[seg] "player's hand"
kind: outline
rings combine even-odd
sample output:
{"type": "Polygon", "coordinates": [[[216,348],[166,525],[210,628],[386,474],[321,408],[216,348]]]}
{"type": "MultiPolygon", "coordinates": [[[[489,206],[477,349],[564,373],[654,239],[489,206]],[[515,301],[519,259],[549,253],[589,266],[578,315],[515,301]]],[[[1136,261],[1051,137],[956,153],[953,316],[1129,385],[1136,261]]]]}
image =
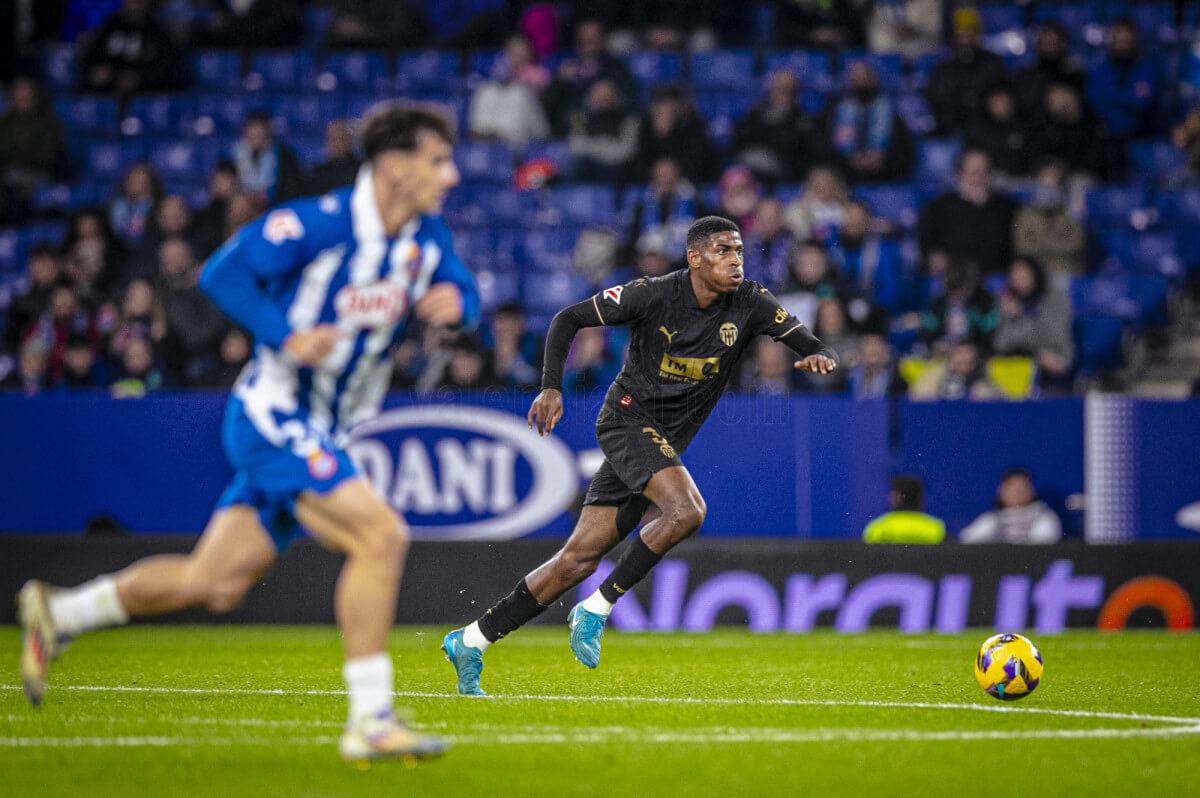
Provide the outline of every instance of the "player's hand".
{"type": "Polygon", "coordinates": [[[457,286],[451,283],[436,283],[430,287],[423,297],[416,304],[414,310],[417,317],[428,323],[436,325],[449,326],[457,324],[463,319],[463,298],[461,292],[457,286]]]}
{"type": "Polygon", "coordinates": [[[284,342],[284,350],[297,360],[302,366],[316,366],[329,355],[337,341],[338,331],[335,325],[329,324],[322,324],[309,331],[299,331],[291,333],[284,342]]]}
{"type": "Polygon", "coordinates": [[[545,389],[539,393],[533,402],[527,417],[528,425],[531,430],[536,425],[539,436],[550,434],[562,416],[563,412],[561,391],[554,389],[545,389]]]}
{"type": "Polygon", "coordinates": [[[802,360],[795,362],[794,367],[800,370],[823,374],[828,374],[833,372],[837,367],[836,361],[826,356],[817,354],[806,357],[802,360]]]}

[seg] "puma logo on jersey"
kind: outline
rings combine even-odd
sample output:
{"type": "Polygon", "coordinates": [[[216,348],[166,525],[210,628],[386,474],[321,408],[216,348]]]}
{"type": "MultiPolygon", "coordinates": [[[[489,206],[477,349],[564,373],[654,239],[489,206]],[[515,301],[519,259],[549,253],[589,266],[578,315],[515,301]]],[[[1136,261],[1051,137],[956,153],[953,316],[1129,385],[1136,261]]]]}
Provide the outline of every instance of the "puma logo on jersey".
{"type": "Polygon", "coordinates": [[[668,345],[671,343],[672,339],[679,331],[669,332],[664,326],[660,326],[659,330],[665,335],[667,339],[668,345]]]}
{"type": "Polygon", "coordinates": [[[346,286],[337,293],[334,299],[334,305],[339,322],[348,323],[359,328],[375,328],[397,324],[408,309],[408,295],[404,287],[388,282],[379,282],[372,285],[360,287],[346,286]]]}

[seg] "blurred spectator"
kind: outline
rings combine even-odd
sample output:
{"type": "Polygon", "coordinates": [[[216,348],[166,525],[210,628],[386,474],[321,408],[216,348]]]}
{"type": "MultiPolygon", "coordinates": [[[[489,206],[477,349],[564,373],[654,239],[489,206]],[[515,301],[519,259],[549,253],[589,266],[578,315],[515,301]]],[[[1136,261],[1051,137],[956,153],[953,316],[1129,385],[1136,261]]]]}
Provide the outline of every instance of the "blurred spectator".
{"type": "Polygon", "coordinates": [[[610,344],[608,336],[603,327],[582,328],[577,334],[566,362],[563,381],[565,393],[587,393],[608,387],[621,369],[621,352],[610,344]]]}
{"type": "Polygon", "coordinates": [[[353,184],[361,162],[355,148],[354,136],[349,123],[345,120],[333,120],[327,124],[325,132],[325,142],[326,160],[314,168],[308,180],[306,193],[313,195],[323,194],[338,188],[353,184]]]}
{"type": "Polygon", "coordinates": [[[962,8],[955,11],[953,17],[953,51],[950,59],[939,64],[932,72],[926,91],[926,96],[936,122],[935,134],[941,136],[962,135],[978,112],[984,88],[1007,75],[1003,58],[984,49],[981,45],[982,24],[977,10],[970,8],[962,8]]]}
{"type": "Polygon", "coordinates": [[[266,203],[272,205],[298,197],[302,191],[302,177],[298,159],[290,149],[275,140],[270,113],[263,111],[248,113],[243,122],[242,136],[234,143],[231,156],[243,189],[257,194],[266,203]]]}
{"type": "Polygon", "coordinates": [[[1077,90],[1069,84],[1053,83],[1046,89],[1043,115],[1034,128],[1031,143],[1031,154],[1034,159],[1057,158],[1065,162],[1072,173],[1083,173],[1094,179],[1100,177],[1113,177],[1105,161],[1105,143],[1099,118],[1077,90]]]}
{"type": "Polygon", "coordinates": [[[914,298],[912,287],[905,284],[902,259],[899,246],[872,229],[872,219],[868,206],[860,202],[848,202],[845,207],[845,215],[842,228],[830,253],[844,279],[854,286],[856,293],[868,298],[892,312],[897,312],[914,298]]]}
{"type": "Polygon", "coordinates": [[[968,340],[962,340],[952,346],[945,362],[936,364],[925,370],[909,392],[912,399],[919,400],[986,400],[1002,398],[1001,390],[986,376],[985,365],[977,345],[968,340]]]}
{"type": "Polygon", "coordinates": [[[743,236],[752,233],[756,209],[762,195],[762,189],[752,172],[744,167],[732,166],[725,170],[718,183],[720,206],[714,214],[729,219],[737,223],[743,236]]]}
{"type": "Polygon", "coordinates": [[[784,208],[778,199],[769,196],[758,203],[752,232],[744,235],[744,271],[747,278],[758,282],[769,289],[774,289],[781,285],[788,272],[788,262],[796,243],[795,235],[784,225],[784,208]]]}
{"type": "MultiPolygon", "coordinates": [[[[124,362],[126,349],[135,341],[146,341],[152,348],[171,355],[173,371],[180,371],[176,349],[161,300],[150,282],[138,279],[132,281],[126,286],[120,305],[119,314],[113,329],[108,338],[106,349],[111,359],[119,364],[124,362]]],[[[134,363],[141,363],[140,359],[135,356],[134,363]]]]}
{"type": "Polygon", "coordinates": [[[135,245],[140,242],[146,233],[162,194],[162,185],[157,173],[150,164],[144,162],[131,165],[127,170],[121,181],[120,192],[109,204],[109,220],[113,230],[128,244],[135,245]]]}
{"type": "Polygon", "coordinates": [[[681,173],[678,162],[672,156],[664,156],[655,161],[651,169],[649,184],[635,204],[630,229],[630,253],[635,249],[642,236],[648,233],[657,233],[673,259],[682,258],[686,245],[686,233],[693,221],[702,214],[694,186],[681,173]]]}
{"type": "Polygon", "coordinates": [[[550,129],[538,97],[538,87],[532,86],[520,77],[534,67],[532,49],[528,41],[522,36],[515,35],[508,38],[503,56],[497,60],[490,79],[481,83],[471,96],[468,123],[470,134],[477,139],[497,139],[505,141],[516,154],[522,152],[531,140],[550,138],[550,129]]]}
{"type": "Polygon", "coordinates": [[[70,336],[65,343],[62,373],[54,388],[64,391],[85,391],[108,386],[111,376],[98,357],[92,339],[86,333],[77,333],[70,336]]]}
{"type": "Polygon", "coordinates": [[[1112,177],[1119,179],[1123,176],[1124,145],[1132,138],[1155,133],[1159,97],[1163,89],[1163,76],[1159,63],[1154,57],[1143,53],[1136,24],[1128,16],[1113,20],[1110,30],[1109,56],[1103,64],[1089,71],[1087,85],[1088,98],[1102,120],[1113,145],[1112,151],[1118,158],[1112,177]]]}
{"type": "Polygon", "coordinates": [[[791,256],[789,273],[777,293],[781,305],[811,329],[815,324],[820,300],[841,295],[842,287],[839,277],[831,265],[826,251],[821,245],[810,242],[799,246],[791,256]]]}
{"type": "Polygon", "coordinates": [[[428,46],[430,39],[429,21],[422,6],[410,0],[336,0],[333,4],[333,16],[327,40],[330,47],[353,48],[411,49],[428,46]]]}
{"type": "Polygon", "coordinates": [[[921,338],[929,351],[935,356],[943,353],[947,344],[952,345],[965,341],[984,346],[988,344],[997,320],[992,297],[983,286],[976,265],[950,258],[942,277],[941,293],[934,297],[928,308],[921,312],[921,338]]]}
{"type": "Polygon", "coordinates": [[[943,0],[902,0],[898,2],[875,3],[869,19],[867,32],[868,50],[879,53],[894,52],[910,57],[938,52],[942,44],[943,19],[944,13],[943,0]]]}
{"type": "Polygon", "coordinates": [[[185,371],[190,372],[192,368],[202,369],[203,365],[200,361],[214,350],[227,325],[224,316],[197,287],[199,269],[190,245],[181,236],[166,238],[159,247],[158,291],[173,340],[179,347],[185,371]]]}
{"type": "Polygon", "coordinates": [[[156,364],[153,346],[149,340],[144,338],[134,338],[129,341],[121,353],[118,372],[119,376],[110,387],[111,395],[115,398],[137,398],[162,389],[167,383],[162,369],[156,364]]]}
{"type": "Polygon", "coordinates": [[[17,352],[26,333],[46,310],[52,293],[62,276],[61,262],[54,248],[48,245],[39,245],[32,248],[27,257],[26,265],[28,280],[28,289],[12,298],[6,312],[3,337],[3,353],[8,354],[17,352]]]}
{"type": "Polygon", "coordinates": [[[986,153],[969,148],[959,155],[956,165],[956,188],[931,200],[922,210],[918,219],[917,236],[922,257],[928,262],[934,254],[940,252],[952,258],[976,262],[987,274],[1006,268],[1011,255],[1012,226],[1017,203],[1006,195],[993,191],[991,185],[990,161],[986,153]]]}
{"type": "Polygon", "coordinates": [[[489,367],[487,353],[476,336],[470,333],[461,333],[453,341],[449,349],[449,355],[442,378],[438,385],[438,389],[447,389],[455,392],[500,387],[501,384],[489,367]]]}
{"type": "Polygon", "coordinates": [[[660,158],[667,156],[674,158],[687,179],[698,182],[709,180],[713,175],[714,158],[704,122],[699,116],[694,106],[681,89],[670,86],[659,86],[652,91],[648,111],[641,122],[638,135],[637,152],[631,171],[634,182],[642,183],[649,179],[652,165],[660,158]]]}
{"type": "Polygon", "coordinates": [[[760,395],[775,396],[785,396],[791,394],[795,358],[791,350],[784,345],[765,336],[759,338],[753,343],[754,355],[750,372],[748,378],[744,381],[743,390],[760,395]]]}
{"type": "Polygon", "coordinates": [[[208,11],[203,28],[194,33],[200,43],[209,46],[227,46],[248,48],[261,47],[284,47],[297,45],[303,33],[303,17],[297,0],[202,0],[208,11]]]}
{"type": "Polygon", "coordinates": [[[84,88],[92,91],[116,93],[126,95],[139,91],[161,91],[171,89],[175,81],[175,48],[168,32],[156,19],[151,8],[151,0],[123,0],[120,10],[110,17],[91,35],[89,43],[82,49],[80,56],[84,88]]]}
{"type": "Polygon", "coordinates": [[[759,178],[769,182],[784,182],[797,179],[806,172],[810,162],[809,139],[814,123],[802,109],[799,101],[800,81],[791,70],[778,70],[771,75],[769,88],[764,98],[734,125],[732,153],[735,162],[752,170],[759,178]]]}
{"type": "Polygon", "coordinates": [[[241,227],[258,217],[263,212],[263,204],[261,196],[243,191],[239,191],[231,196],[226,203],[222,242],[236,233],[241,227]]]}
{"type": "Polygon", "coordinates": [[[1031,140],[1027,116],[1018,115],[1012,86],[1006,79],[990,85],[985,92],[980,113],[967,129],[964,141],[965,148],[981,150],[987,154],[994,170],[1002,176],[1014,177],[1028,174],[1031,164],[1030,158],[1031,140]]]}
{"type": "Polygon", "coordinates": [[[193,224],[197,245],[196,254],[202,258],[206,258],[225,240],[227,208],[230,198],[241,191],[237,170],[232,161],[222,158],[209,180],[209,198],[207,204],[193,215],[193,224]]]}
{"type": "Polygon", "coordinates": [[[43,96],[34,78],[22,77],[14,80],[11,87],[8,106],[0,117],[0,163],[4,182],[27,195],[37,186],[49,181],[56,175],[65,151],[66,142],[63,125],[43,96]]]}
{"type": "Polygon", "coordinates": [[[1018,355],[1033,358],[1041,372],[1051,378],[1064,378],[1070,374],[1074,358],[1071,305],[1067,296],[1049,285],[1043,267],[1033,258],[1019,257],[1009,265],[1007,282],[999,298],[999,314],[992,340],[995,353],[1003,355],[1018,355]]]}
{"type": "Polygon", "coordinates": [[[891,347],[886,338],[878,333],[868,333],[859,339],[855,361],[847,370],[847,380],[850,396],[857,400],[893,398],[903,397],[907,391],[907,385],[893,360],[891,347]]]}
{"type": "Polygon", "coordinates": [[[0,391],[11,392],[20,392],[27,396],[33,396],[45,390],[48,384],[49,349],[44,341],[35,337],[26,341],[20,348],[16,367],[0,381],[0,391]]]}
{"type": "Polygon", "coordinates": [[[93,317],[81,301],[75,288],[69,282],[61,281],[51,291],[49,302],[40,317],[23,332],[24,343],[37,338],[48,352],[48,374],[55,380],[62,372],[66,341],[75,335],[94,335],[93,317]]]}
{"type": "Polygon", "coordinates": [[[207,362],[204,369],[196,374],[190,384],[196,387],[219,389],[231,389],[251,356],[251,347],[249,337],[241,329],[233,328],[226,331],[221,338],[215,360],[207,362]]]}
{"type": "Polygon", "coordinates": [[[914,159],[913,144],[910,133],[891,99],[880,91],[878,75],[868,63],[860,61],[850,64],[848,90],[841,98],[828,102],[820,125],[828,158],[835,162],[851,183],[907,180],[912,173],[914,159]]]}
{"type": "Polygon", "coordinates": [[[1200,173],[1200,107],[1196,107],[1189,112],[1183,121],[1172,130],[1172,141],[1174,145],[1183,151],[1186,157],[1187,170],[1192,177],[1200,173]]]}
{"type": "Polygon", "coordinates": [[[1062,538],[1061,522],[1057,515],[1037,496],[1031,472],[1023,468],[1014,468],[1005,471],[1001,476],[997,489],[994,510],[984,513],[959,533],[959,542],[966,543],[1054,544],[1062,538]]]}
{"type": "Polygon", "coordinates": [[[541,371],[538,365],[541,359],[541,342],[538,336],[528,329],[524,309],[518,301],[502,305],[495,310],[490,327],[485,333],[484,346],[492,352],[491,370],[498,379],[505,384],[522,388],[533,388],[540,384],[541,371]]]}
{"type": "Polygon", "coordinates": [[[562,61],[553,80],[542,96],[548,119],[556,136],[565,136],[578,130],[582,125],[581,119],[587,112],[591,104],[585,101],[593,84],[602,80],[609,82],[617,97],[617,104],[628,113],[637,107],[637,87],[625,64],[607,51],[604,26],[597,19],[583,19],[576,24],[574,30],[574,56],[562,61]]]}
{"type": "Polygon", "coordinates": [[[648,231],[639,238],[636,245],[636,274],[629,279],[634,279],[638,277],[657,277],[665,275],[674,269],[682,260],[679,256],[679,250],[673,250],[667,245],[665,236],[659,231],[648,231]]]}
{"type": "Polygon", "coordinates": [[[835,239],[844,219],[845,207],[849,195],[842,177],[836,170],[818,165],[809,172],[801,195],[788,203],[785,213],[786,223],[798,241],[814,241],[825,245],[835,239]]]}
{"type": "MultiPolygon", "coordinates": [[[[857,349],[857,336],[850,330],[846,308],[841,298],[833,296],[821,299],[818,303],[813,332],[821,341],[843,356],[847,355],[857,349]]],[[[824,375],[812,372],[798,372],[795,379],[805,391],[819,393],[841,393],[847,385],[847,369],[839,368],[832,373],[824,375]]]]}
{"type": "Polygon", "coordinates": [[[622,104],[615,83],[608,79],[600,79],[591,85],[587,93],[587,113],[578,123],[578,128],[573,130],[568,139],[571,162],[569,167],[572,179],[582,181],[613,182],[619,180],[624,169],[636,152],[639,125],[637,119],[629,115],[622,104]]]}
{"type": "Polygon", "coordinates": [[[1086,239],[1084,225],[1069,214],[1065,163],[1050,158],[1041,163],[1035,173],[1035,182],[1032,196],[1015,214],[1013,232],[1013,248],[1016,255],[1034,258],[1044,264],[1057,281],[1064,282],[1069,277],[1082,275],[1084,270],[1086,239]]]}
{"type": "Polygon", "coordinates": [[[924,512],[924,484],[918,476],[907,474],[900,474],[891,477],[888,498],[890,511],[868,523],[863,532],[863,542],[870,543],[913,544],[939,544],[945,540],[945,522],[924,512]]]}
{"type": "Polygon", "coordinates": [[[77,212],[70,222],[63,246],[64,263],[66,272],[86,300],[95,302],[111,293],[116,286],[123,282],[128,272],[128,260],[129,252],[123,241],[116,236],[109,223],[109,215],[98,208],[85,208],[77,212]]]}
{"type": "Polygon", "coordinates": [[[1035,40],[1034,49],[1037,59],[1035,63],[1018,71],[1014,79],[1020,111],[1030,120],[1042,115],[1046,90],[1051,84],[1060,83],[1074,86],[1078,92],[1083,93],[1086,85],[1086,73],[1080,60],[1069,52],[1069,35],[1067,29],[1055,19],[1041,23],[1035,40]]]}
{"type": "Polygon", "coordinates": [[[866,43],[865,20],[869,12],[870,3],[859,0],[791,0],[774,4],[775,14],[772,29],[774,45],[782,47],[800,46],[831,48],[862,48],[866,43]]]}
{"type": "Polygon", "coordinates": [[[134,277],[153,277],[157,275],[159,247],[164,240],[173,237],[185,238],[195,252],[195,240],[191,233],[191,213],[184,199],[178,195],[167,195],[157,204],[152,221],[131,257],[130,274],[134,277]]]}

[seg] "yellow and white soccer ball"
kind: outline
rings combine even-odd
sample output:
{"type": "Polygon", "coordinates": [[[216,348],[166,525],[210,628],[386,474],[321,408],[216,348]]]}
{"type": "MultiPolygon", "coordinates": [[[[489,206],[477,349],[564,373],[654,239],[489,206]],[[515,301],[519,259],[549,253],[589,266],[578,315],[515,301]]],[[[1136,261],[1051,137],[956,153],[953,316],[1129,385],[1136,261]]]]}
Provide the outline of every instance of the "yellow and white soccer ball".
{"type": "Polygon", "coordinates": [[[990,695],[1001,700],[1016,700],[1024,697],[1034,690],[1042,678],[1043,666],[1041,654],[1031,640],[1019,634],[1006,633],[994,635],[983,642],[975,661],[974,671],[977,682],[990,695]]]}

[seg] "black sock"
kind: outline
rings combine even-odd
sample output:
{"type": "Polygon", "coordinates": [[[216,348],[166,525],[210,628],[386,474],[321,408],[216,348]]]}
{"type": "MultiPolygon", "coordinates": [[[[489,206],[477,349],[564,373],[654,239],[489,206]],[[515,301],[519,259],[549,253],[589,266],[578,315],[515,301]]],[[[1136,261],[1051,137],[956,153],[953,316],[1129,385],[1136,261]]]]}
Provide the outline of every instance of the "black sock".
{"type": "Polygon", "coordinates": [[[523,578],[510,594],[502,599],[478,619],[480,631],[489,642],[494,642],[520,627],[544,611],[546,607],[540,604],[530,591],[523,578]]]}
{"type": "Polygon", "coordinates": [[[647,547],[639,534],[630,539],[626,550],[611,573],[598,590],[606,600],[613,603],[644,578],[661,559],[661,555],[655,553],[647,547]]]}

